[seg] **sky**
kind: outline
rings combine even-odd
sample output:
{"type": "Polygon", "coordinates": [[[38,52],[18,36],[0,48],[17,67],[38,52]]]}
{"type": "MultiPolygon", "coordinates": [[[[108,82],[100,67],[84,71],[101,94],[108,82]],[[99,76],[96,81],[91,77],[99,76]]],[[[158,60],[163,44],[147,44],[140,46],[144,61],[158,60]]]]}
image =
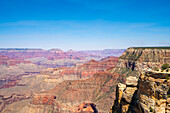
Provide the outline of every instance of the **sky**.
{"type": "Polygon", "coordinates": [[[0,0],[0,48],[40,48],[44,49],[59,48],[65,50],[73,49],[74,50],[88,50],[111,49],[125,49],[129,47],[148,46],[170,46],[170,0],[0,0]]]}

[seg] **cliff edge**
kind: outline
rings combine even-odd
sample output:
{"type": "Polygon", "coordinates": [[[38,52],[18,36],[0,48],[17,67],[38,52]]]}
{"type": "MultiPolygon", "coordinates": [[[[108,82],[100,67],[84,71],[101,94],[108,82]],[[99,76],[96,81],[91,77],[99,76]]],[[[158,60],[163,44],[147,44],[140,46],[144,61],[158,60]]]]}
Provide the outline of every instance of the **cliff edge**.
{"type": "Polygon", "coordinates": [[[132,48],[128,48],[123,54],[123,55],[119,57],[119,60],[117,66],[120,67],[128,68],[133,70],[137,70],[140,71],[145,68],[159,67],[163,64],[166,63],[170,64],[170,47],[130,47],[132,48]]]}
{"type": "Polygon", "coordinates": [[[116,98],[114,104],[112,108],[111,113],[136,113],[148,113],[152,112],[159,113],[169,113],[170,111],[170,72],[162,72],[150,70],[151,71],[142,72],[138,80],[136,77],[128,77],[126,81],[126,84],[121,84],[120,82],[117,86],[116,93],[116,98]]]}

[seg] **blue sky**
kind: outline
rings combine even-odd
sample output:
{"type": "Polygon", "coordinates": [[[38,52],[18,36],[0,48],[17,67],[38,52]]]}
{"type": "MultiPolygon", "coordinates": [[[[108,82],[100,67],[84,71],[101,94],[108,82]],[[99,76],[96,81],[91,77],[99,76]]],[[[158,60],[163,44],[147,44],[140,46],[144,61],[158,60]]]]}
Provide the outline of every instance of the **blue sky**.
{"type": "Polygon", "coordinates": [[[125,48],[135,46],[170,46],[170,1],[168,0],[0,0],[0,48],[41,48],[45,49],[56,48],[60,48],[64,50],[72,49],[77,50],[85,50],[104,49],[125,48]]]}

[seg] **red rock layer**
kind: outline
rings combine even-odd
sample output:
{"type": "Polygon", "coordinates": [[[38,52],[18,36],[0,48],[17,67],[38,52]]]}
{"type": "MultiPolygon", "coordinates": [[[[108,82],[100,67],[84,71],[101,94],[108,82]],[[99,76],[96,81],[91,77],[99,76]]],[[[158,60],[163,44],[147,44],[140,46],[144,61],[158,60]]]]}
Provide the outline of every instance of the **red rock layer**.
{"type": "Polygon", "coordinates": [[[41,105],[54,105],[54,102],[56,98],[57,97],[52,95],[46,94],[33,94],[32,97],[32,101],[31,102],[32,104],[41,105]]]}
{"type": "Polygon", "coordinates": [[[96,73],[100,71],[106,71],[107,69],[111,69],[115,67],[117,63],[118,59],[118,57],[108,57],[104,59],[103,59],[100,61],[96,61],[92,59],[92,60],[88,62],[83,64],[83,65],[73,68],[69,68],[62,71],[61,70],[61,75],[72,75],[70,74],[77,75],[81,75],[83,77],[91,77],[96,73]]]}
{"type": "Polygon", "coordinates": [[[108,57],[106,58],[105,58],[100,61],[98,61],[92,60],[81,65],[76,67],[66,68],[65,67],[61,68],[49,68],[41,72],[41,74],[54,75],[58,76],[56,77],[61,77],[66,75],[70,76],[71,75],[76,75],[81,78],[91,77],[98,72],[102,71],[106,71],[106,70],[114,68],[116,66],[118,59],[117,57],[108,57]]]}
{"type": "MultiPolygon", "coordinates": [[[[120,75],[116,73],[110,73],[110,71],[104,71],[96,74],[92,77],[88,79],[84,80],[65,81],[57,85],[56,87],[49,91],[46,91],[47,94],[52,94],[56,96],[56,101],[60,107],[61,105],[63,109],[64,108],[67,109],[67,106],[63,106],[69,103],[70,103],[73,105],[80,103],[80,104],[85,101],[94,102],[97,106],[96,108],[100,110],[100,112],[103,111],[109,111],[110,107],[108,107],[112,105],[112,100],[116,98],[114,97],[116,89],[115,88],[117,84],[117,80],[118,80],[120,75]],[[60,103],[62,104],[59,104],[60,103]]],[[[122,74],[122,78],[119,78],[123,80],[123,76],[122,74]]],[[[80,111],[83,110],[85,109],[80,109],[80,111]]],[[[88,111],[90,109],[89,107],[88,111]]]]}

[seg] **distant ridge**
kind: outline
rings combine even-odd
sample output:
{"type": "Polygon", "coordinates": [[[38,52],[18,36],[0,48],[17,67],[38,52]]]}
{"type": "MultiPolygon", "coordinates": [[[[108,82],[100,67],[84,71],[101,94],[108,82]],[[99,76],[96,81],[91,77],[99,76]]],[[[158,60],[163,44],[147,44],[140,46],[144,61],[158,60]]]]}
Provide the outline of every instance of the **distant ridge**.
{"type": "Polygon", "coordinates": [[[140,49],[170,49],[170,46],[160,47],[162,46],[158,47],[160,46],[156,47],[131,47],[129,48],[140,49]]]}
{"type": "Polygon", "coordinates": [[[0,48],[0,50],[42,50],[44,49],[36,48],[0,48]]]}

